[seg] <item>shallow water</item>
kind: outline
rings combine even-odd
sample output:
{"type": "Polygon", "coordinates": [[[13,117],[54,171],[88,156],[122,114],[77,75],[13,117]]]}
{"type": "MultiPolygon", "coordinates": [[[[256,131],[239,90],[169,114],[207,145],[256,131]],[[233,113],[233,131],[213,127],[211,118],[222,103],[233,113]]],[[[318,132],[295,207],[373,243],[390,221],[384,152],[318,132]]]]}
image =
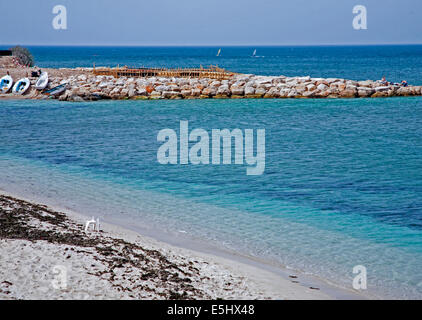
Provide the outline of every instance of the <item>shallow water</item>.
{"type": "Polygon", "coordinates": [[[0,188],[31,191],[52,199],[59,199],[63,205],[76,209],[84,208],[97,215],[140,225],[150,224],[158,228],[184,232],[188,235],[248,254],[321,276],[349,288],[353,277],[352,269],[356,265],[364,265],[368,272],[368,291],[388,297],[422,298],[422,292],[422,125],[422,98],[411,98],[332,100],[260,100],[114,101],[78,104],[53,101],[0,101],[0,188]],[[266,129],[266,170],[262,176],[246,176],[246,165],[160,165],[157,161],[157,132],[165,127],[179,131],[179,120],[189,120],[190,129],[261,128],[266,129]]]}

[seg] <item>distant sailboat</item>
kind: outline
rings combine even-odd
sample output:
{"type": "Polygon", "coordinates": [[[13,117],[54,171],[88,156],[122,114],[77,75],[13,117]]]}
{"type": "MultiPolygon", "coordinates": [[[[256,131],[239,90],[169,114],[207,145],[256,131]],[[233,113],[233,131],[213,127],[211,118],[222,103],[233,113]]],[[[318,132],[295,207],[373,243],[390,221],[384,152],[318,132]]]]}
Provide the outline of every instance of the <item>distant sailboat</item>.
{"type": "Polygon", "coordinates": [[[221,47],[218,51],[217,56],[216,54],[217,57],[220,56],[221,52],[221,47]]]}
{"type": "Polygon", "coordinates": [[[256,48],[253,52],[252,56],[250,57],[257,58],[264,58],[264,56],[260,56],[256,55],[257,51],[256,48]]]}

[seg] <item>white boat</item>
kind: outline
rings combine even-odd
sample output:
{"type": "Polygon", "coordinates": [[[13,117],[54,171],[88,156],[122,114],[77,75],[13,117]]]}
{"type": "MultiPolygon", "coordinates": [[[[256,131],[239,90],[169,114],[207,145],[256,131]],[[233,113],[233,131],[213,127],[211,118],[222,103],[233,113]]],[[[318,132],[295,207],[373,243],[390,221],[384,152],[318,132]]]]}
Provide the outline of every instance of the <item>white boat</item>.
{"type": "Polygon", "coordinates": [[[11,88],[13,84],[13,80],[11,76],[10,75],[6,75],[0,79],[0,92],[3,93],[7,93],[11,88]]]}
{"type": "Polygon", "coordinates": [[[48,83],[48,73],[46,72],[42,72],[37,81],[35,85],[35,87],[37,90],[41,90],[45,89],[48,83]]]}
{"type": "Polygon", "coordinates": [[[12,92],[15,94],[24,94],[28,89],[30,85],[30,80],[27,78],[23,78],[19,80],[18,80],[13,87],[12,92]]]}
{"type": "Polygon", "coordinates": [[[216,54],[217,57],[220,56],[221,52],[221,47],[218,51],[217,56],[216,54]]]}

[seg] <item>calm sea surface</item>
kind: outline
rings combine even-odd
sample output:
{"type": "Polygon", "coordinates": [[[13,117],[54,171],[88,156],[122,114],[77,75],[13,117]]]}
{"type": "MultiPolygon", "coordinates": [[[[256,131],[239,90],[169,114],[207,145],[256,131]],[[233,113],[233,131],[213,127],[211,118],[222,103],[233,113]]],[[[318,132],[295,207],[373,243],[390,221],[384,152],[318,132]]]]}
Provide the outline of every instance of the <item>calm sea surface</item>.
{"type": "MultiPolygon", "coordinates": [[[[364,265],[368,270],[368,291],[388,297],[422,298],[422,97],[386,99],[284,100],[111,101],[91,103],[71,103],[52,101],[0,101],[0,188],[38,193],[46,198],[59,199],[63,205],[76,209],[84,208],[105,218],[129,222],[134,225],[150,225],[167,232],[178,232],[267,260],[321,276],[346,287],[351,287],[353,266],[364,265]],[[179,120],[189,120],[190,129],[266,129],[266,170],[262,176],[246,176],[246,166],[232,165],[160,165],[157,161],[157,132],[165,127],[179,131],[179,120]]],[[[411,83],[422,83],[422,46],[399,47],[307,47],[257,48],[258,59],[250,56],[254,48],[222,48],[222,56],[216,59],[216,48],[31,48],[39,65],[46,67],[66,67],[117,64],[159,66],[187,66],[217,64],[234,71],[262,74],[304,75],[358,79],[376,79],[384,75],[395,81],[406,79],[411,83]]]]}

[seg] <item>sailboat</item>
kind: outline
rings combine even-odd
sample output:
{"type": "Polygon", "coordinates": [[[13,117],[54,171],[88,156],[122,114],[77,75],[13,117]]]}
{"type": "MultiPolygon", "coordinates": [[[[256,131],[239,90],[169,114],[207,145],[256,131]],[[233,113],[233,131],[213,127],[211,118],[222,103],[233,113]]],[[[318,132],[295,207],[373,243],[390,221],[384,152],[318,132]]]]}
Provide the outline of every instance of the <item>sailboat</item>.
{"type": "Polygon", "coordinates": [[[217,56],[216,54],[217,57],[220,56],[221,52],[221,47],[218,51],[217,56]]]}
{"type": "Polygon", "coordinates": [[[257,58],[264,58],[264,56],[260,56],[256,55],[257,51],[256,48],[253,52],[252,56],[250,57],[257,58]]]}

